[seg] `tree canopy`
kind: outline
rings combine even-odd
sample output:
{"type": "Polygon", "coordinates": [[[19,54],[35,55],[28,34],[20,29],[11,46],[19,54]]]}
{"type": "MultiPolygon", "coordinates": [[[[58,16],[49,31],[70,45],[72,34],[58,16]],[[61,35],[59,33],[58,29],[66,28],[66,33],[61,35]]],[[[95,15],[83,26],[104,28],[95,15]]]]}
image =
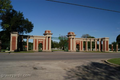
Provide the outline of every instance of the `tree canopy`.
{"type": "Polygon", "coordinates": [[[7,10],[12,9],[11,1],[9,0],[0,0],[0,16],[7,11],[7,10]]]}
{"type": "Polygon", "coordinates": [[[96,38],[92,36],[91,36],[88,34],[84,34],[80,37],[83,38],[96,38]]]}
{"type": "Polygon", "coordinates": [[[23,16],[23,13],[19,11],[19,12],[16,11],[12,9],[12,10],[7,11],[4,15],[3,13],[1,20],[2,18],[2,23],[1,24],[3,31],[11,32],[16,31],[20,34],[23,33],[30,33],[31,32],[33,28],[33,24],[27,19],[26,20],[23,16]]]}
{"type": "MultiPolygon", "coordinates": [[[[9,46],[10,42],[9,44],[10,40],[10,33],[16,31],[14,32],[18,32],[20,34],[28,33],[32,32],[34,26],[33,26],[32,22],[31,22],[26,18],[24,18],[23,13],[19,11],[14,10],[11,4],[11,1],[9,0],[0,0],[0,19],[1,21],[0,26],[2,30],[1,32],[0,30],[0,40],[2,40],[2,44],[7,43],[7,46],[9,46]]],[[[2,47],[5,46],[4,44],[2,47]]]]}
{"type": "Polygon", "coordinates": [[[68,43],[67,36],[59,36],[60,40],[59,45],[61,49],[62,47],[63,51],[66,43],[67,44],[68,43]]]}
{"type": "Polygon", "coordinates": [[[120,43],[120,34],[119,34],[116,39],[116,42],[119,43],[120,43]]]}
{"type": "MultiPolygon", "coordinates": [[[[80,37],[83,38],[95,38],[95,37],[88,34],[84,34],[80,37]]],[[[95,45],[95,42],[92,42],[92,46],[94,49],[95,45]]],[[[88,48],[90,48],[90,42],[88,40],[88,48]]],[[[85,41],[83,44],[85,48],[85,41]]]]}
{"type": "Polygon", "coordinates": [[[51,47],[54,48],[59,48],[59,43],[55,41],[51,40],[51,47]]]}

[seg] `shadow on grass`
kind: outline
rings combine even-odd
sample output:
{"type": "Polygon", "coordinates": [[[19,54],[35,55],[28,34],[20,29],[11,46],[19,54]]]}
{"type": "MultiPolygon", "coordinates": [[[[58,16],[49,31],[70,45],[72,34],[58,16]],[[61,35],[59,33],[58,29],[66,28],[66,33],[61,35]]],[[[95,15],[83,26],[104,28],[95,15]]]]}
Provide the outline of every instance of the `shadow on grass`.
{"type": "Polygon", "coordinates": [[[77,67],[73,69],[67,70],[67,75],[65,76],[65,80],[120,80],[120,67],[112,67],[106,64],[94,62],[91,62],[91,63],[87,65],[77,66],[77,67]]]}

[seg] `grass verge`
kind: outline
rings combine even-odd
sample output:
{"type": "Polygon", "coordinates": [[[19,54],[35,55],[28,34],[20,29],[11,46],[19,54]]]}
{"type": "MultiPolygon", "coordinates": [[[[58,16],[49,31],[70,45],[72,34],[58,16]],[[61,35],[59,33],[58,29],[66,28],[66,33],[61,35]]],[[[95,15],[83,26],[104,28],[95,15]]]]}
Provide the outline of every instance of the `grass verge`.
{"type": "Polygon", "coordinates": [[[107,61],[115,64],[120,65],[120,58],[112,58],[114,59],[110,59],[107,61]]]}

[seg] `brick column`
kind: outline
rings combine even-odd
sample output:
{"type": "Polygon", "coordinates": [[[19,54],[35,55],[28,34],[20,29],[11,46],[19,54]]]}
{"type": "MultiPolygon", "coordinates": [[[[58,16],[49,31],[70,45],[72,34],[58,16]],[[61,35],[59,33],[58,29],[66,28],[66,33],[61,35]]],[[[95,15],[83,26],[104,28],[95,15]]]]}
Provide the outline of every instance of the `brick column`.
{"type": "Polygon", "coordinates": [[[18,32],[12,32],[10,36],[11,40],[10,38],[10,51],[13,51],[17,50],[17,46],[18,38],[18,32]]]}
{"type": "MultiPolygon", "coordinates": [[[[76,51],[76,47],[75,38],[74,39],[74,51],[76,51]]],[[[80,46],[80,45],[79,44],[79,46],[80,46]]]]}
{"type": "Polygon", "coordinates": [[[104,39],[103,42],[102,48],[103,46],[102,51],[106,52],[106,39],[104,39]]]}
{"type": "Polygon", "coordinates": [[[79,41],[79,51],[81,51],[81,41],[79,41]]]}
{"type": "Polygon", "coordinates": [[[106,51],[109,51],[109,41],[107,39],[105,45],[106,43],[106,51]]]}
{"type": "Polygon", "coordinates": [[[43,52],[45,49],[45,39],[43,39],[43,52]]]}
{"type": "Polygon", "coordinates": [[[70,47],[70,51],[72,51],[72,38],[70,38],[70,45],[71,43],[70,47]]]}
{"type": "Polygon", "coordinates": [[[99,51],[101,51],[101,40],[99,40],[99,51]]]}
{"type": "Polygon", "coordinates": [[[46,50],[48,50],[48,35],[46,38],[46,50]]]}
{"type": "Polygon", "coordinates": [[[80,47],[82,52],[83,50],[83,42],[82,40],[80,44],[81,46],[80,47]]]}
{"type": "Polygon", "coordinates": [[[51,51],[51,36],[49,39],[49,51],[51,51]]]}

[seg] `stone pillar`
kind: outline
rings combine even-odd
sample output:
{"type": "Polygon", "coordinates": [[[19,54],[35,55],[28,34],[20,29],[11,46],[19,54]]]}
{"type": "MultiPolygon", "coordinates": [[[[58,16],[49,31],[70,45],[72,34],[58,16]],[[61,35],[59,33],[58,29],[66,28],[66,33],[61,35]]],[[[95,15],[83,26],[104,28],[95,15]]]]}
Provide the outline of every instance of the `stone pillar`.
{"type": "Polygon", "coordinates": [[[97,40],[95,40],[95,51],[97,51],[97,40]]]}
{"type": "Polygon", "coordinates": [[[111,51],[113,51],[113,43],[111,46],[111,51]]]}
{"type": "Polygon", "coordinates": [[[33,51],[35,51],[35,39],[33,39],[33,51]]]}
{"type": "Polygon", "coordinates": [[[80,44],[81,46],[80,47],[82,52],[83,50],[83,42],[82,40],[80,44]]]}
{"type": "Polygon", "coordinates": [[[27,36],[27,50],[28,52],[29,44],[29,42],[28,44],[29,40],[27,36]]]}
{"type": "Polygon", "coordinates": [[[51,52],[51,36],[49,39],[49,49],[51,52]]]}
{"type": "Polygon", "coordinates": [[[101,51],[101,40],[99,40],[99,51],[101,51]]]}
{"type": "Polygon", "coordinates": [[[109,38],[106,38],[106,51],[109,51],[109,38]]]}
{"type": "Polygon", "coordinates": [[[85,45],[85,50],[88,51],[88,42],[86,40],[85,45]]]}
{"type": "Polygon", "coordinates": [[[18,38],[18,32],[12,32],[10,36],[10,51],[14,51],[17,50],[17,46],[18,38]]]}
{"type": "Polygon", "coordinates": [[[44,51],[51,51],[51,36],[52,34],[50,30],[46,30],[44,34],[43,34],[45,37],[45,43],[44,41],[45,45],[43,43],[44,47],[43,46],[44,51]],[[49,39],[47,38],[50,37],[49,39]],[[44,48],[45,47],[45,49],[44,48]]]}
{"type": "Polygon", "coordinates": [[[103,50],[104,52],[109,51],[109,46],[108,39],[106,38],[104,39],[103,40],[103,50]],[[106,43],[107,43],[107,44],[106,45],[106,43]]]}
{"type": "Polygon", "coordinates": [[[48,36],[46,36],[46,52],[48,49],[48,36]]]}
{"type": "Polygon", "coordinates": [[[104,50],[106,53],[106,39],[104,40],[105,42],[105,50],[104,50]]]}
{"type": "Polygon", "coordinates": [[[45,49],[45,40],[43,40],[43,52],[45,49]]]}
{"type": "Polygon", "coordinates": [[[70,45],[71,43],[70,47],[70,51],[72,51],[72,38],[70,38],[70,45]]]}
{"type": "Polygon", "coordinates": [[[67,34],[69,40],[67,41],[69,41],[68,45],[69,49],[69,51],[76,51],[75,47],[76,49],[75,37],[76,36],[74,32],[68,32],[68,36],[67,34]]]}
{"type": "MultiPolygon", "coordinates": [[[[75,38],[74,39],[74,51],[76,51],[76,49],[75,38]]],[[[79,44],[79,46],[80,46],[80,45],[79,44]]]]}
{"type": "Polygon", "coordinates": [[[79,51],[81,51],[81,41],[79,41],[79,51]]]}
{"type": "Polygon", "coordinates": [[[102,51],[105,51],[105,40],[103,40],[102,51]]]}
{"type": "Polygon", "coordinates": [[[90,41],[90,51],[92,51],[92,41],[90,41]]]}
{"type": "Polygon", "coordinates": [[[118,44],[116,44],[116,52],[118,52],[118,44]]]}
{"type": "Polygon", "coordinates": [[[37,52],[38,50],[38,39],[36,39],[37,41],[36,48],[37,46],[37,52]]]}

